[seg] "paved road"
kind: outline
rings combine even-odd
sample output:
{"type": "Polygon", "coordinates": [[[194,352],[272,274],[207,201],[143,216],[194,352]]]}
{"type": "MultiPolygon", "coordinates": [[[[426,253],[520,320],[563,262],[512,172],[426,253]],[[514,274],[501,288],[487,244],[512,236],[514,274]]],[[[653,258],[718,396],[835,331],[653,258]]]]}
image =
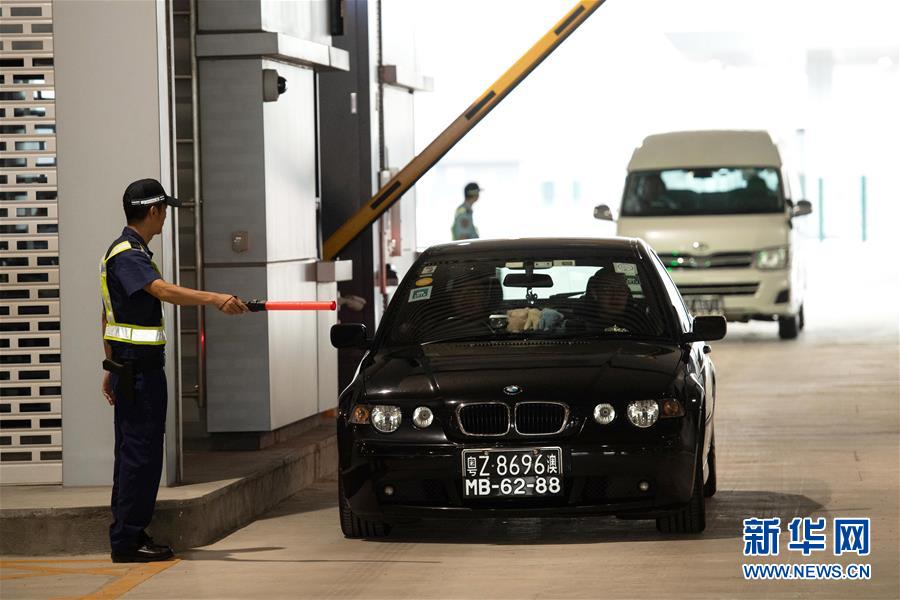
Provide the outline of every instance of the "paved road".
{"type": "MultiPolygon", "coordinates": [[[[839,284],[825,267],[819,273],[817,299],[807,307],[809,327],[796,342],[778,342],[774,325],[733,326],[728,340],[713,346],[720,380],[717,425],[719,492],[708,504],[708,530],[701,535],[671,538],[658,535],[652,523],[606,519],[434,522],[401,528],[387,541],[350,541],[342,538],[337,521],[335,481],[326,481],[283,503],[263,518],[208,547],[189,552],[165,571],[148,575],[126,595],[130,598],[598,598],[713,598],[734,597],[899,598],[900,594],[898,479],[900,475],[897,289],[872,287],[875,280],[841,269],[839,284]],[[777,516],[785,523],[796,516],[820,517],[872,517],[873,547],[869,558],[834,558],[829,551],[807,559],[786,549],[786,534],[782,536],[780,557],[751,562],[870,563],[872,580],[832,582],[753,582],[742,579],[742,519],[777,516]]],[[[15,587],[4,581],[4,598],[39,589],[15,587]]],[[[76,589],[56,587],[51,592],[71,594],[76,589]]]]}

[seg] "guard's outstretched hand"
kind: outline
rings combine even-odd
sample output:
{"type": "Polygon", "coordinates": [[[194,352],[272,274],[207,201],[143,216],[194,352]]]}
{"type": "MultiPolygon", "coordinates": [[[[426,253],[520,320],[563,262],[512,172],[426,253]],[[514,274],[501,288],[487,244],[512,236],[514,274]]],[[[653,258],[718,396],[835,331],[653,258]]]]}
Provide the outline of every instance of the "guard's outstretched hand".
{"type": "Polygon", "coordinates": [[[234,315],[246,313],[249,310],[245,303],[234,295],[220,294],[220,298],[216,305],[218,310],[229,315],[234,315]]]}

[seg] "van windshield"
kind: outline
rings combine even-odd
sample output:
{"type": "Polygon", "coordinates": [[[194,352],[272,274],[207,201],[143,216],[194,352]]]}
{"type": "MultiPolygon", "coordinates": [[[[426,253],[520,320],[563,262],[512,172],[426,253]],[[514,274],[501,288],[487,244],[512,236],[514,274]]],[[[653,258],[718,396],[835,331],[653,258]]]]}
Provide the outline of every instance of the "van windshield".
{"type": "Polygon", "coordinates": [[[621,212],[622,216],[666,216],[775,213],[785,210],[779,173],[775,168],[741,167],[737,168],[699,168],[633,172],[628,176],[621,212]]]}

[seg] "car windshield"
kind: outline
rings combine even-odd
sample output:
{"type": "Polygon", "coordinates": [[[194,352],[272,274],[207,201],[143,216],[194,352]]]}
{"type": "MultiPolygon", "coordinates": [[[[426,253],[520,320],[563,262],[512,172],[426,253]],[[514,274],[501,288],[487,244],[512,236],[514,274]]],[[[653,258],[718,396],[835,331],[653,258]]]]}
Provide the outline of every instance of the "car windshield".
{"type": "Polygon", "coordinates": [[[701,168],[635,172],[628,176],[621,212],[622,216],[669,216],[770,213],[784,211],[784,206],[778,170],[773,168],[744,167],[740,168],[701,168]]]}
{"type": "Polygon", "coordinates": [[[498,340],[514,338],[562,339],[608,337],[613,338],[656,338],[665,334],[665,323],[650,281],[654,273],[638,259],[609,257],[583,258],[547,256],[526,258],[511,256],[507,258],[481,258],[429,262],[415,266],[398,289],[385,320],[384,344],[391,346],[469,340],[498,340]]]}

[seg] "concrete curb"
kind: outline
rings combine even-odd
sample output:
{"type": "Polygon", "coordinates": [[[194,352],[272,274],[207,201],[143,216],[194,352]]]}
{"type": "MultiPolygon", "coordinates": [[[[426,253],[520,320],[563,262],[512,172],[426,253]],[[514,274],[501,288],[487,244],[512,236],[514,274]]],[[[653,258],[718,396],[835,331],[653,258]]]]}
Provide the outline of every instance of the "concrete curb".
{"type": "MultiPolygon", "coordinates": [[[[263,469],[204,495],[188,499],[158,501],[149,533],[158,541],[170,544],[176,551],[209,544],[252,521],[282,501],[316,481],[334,474],[338,465],[336,437],[328,436],[292,450],[263,469]]],[[[109,553],[108,529],[111,517],[108,505],[72,508],[0,509],[0,554],[34,556],[103,553],[109,553]]]]}

